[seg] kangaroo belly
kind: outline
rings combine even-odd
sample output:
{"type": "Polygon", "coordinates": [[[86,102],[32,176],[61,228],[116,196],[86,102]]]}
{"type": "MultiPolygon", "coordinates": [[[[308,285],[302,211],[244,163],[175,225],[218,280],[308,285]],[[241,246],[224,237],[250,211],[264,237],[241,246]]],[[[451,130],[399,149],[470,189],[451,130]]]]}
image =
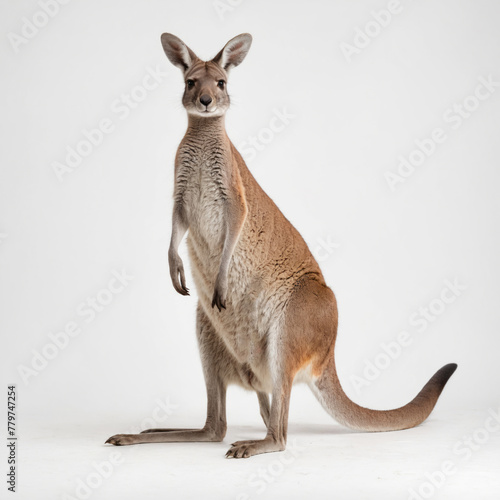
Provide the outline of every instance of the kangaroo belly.
{"type": "Polygon", "coordinates": [[[251,266],[247,265],[246,260],[238,248],[233,255],[229,275],[229,285],[226,309],[221,311],[211,306],[215,282],[219,269],[222,245],[219,251],[214,251],[214,247],[207,245],[205,239],[196,231],[189,231],[188,246],[192,273],[200,303],[218,334],[237,363],[241,378],[240,384],[245,387],[263,391],[270,390],[269,349],[269,339],[272,331],[276,329],[276,317],[272,312],[273,304],[267,295],[260,279],[251,266]]]}
{"type": "MultiPolygon", "coordinates": [[[[282,335],[282,319],[295,281],[308,270],[307,255],[303,257],[304,250],[289,224],[279,213],[273,214],[274,205],[266,198],[251,204],[242,230],[230,261],[226,302],[226,309],[220,311],[212,306],[212,300],[221,262],[224,239],[227,227],[226,199],[229,195],[225,177],[218,175],[220,171],[217,164],[209,152],[195,150],[191,147],[185,161],[179,169],[178,180],[181,184],[184,204],[188,221],[188,246],[192,273],[201,306],[218,334],[234,358],[244,386],[251,385],[254,389],[267,391],[271,387],[270,370],[276,360],[277,341],[282,335]]],[[[250,192],[255,192],[256,188],[251,184],[244,187],[250,192]]]]}

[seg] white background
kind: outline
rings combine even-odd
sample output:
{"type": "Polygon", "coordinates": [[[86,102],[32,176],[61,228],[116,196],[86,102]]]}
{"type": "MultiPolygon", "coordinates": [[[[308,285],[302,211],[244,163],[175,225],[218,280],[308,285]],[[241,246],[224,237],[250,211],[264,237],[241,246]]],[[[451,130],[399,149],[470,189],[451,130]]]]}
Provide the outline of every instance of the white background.
{"type": "MultiPolygon", "coordinates": [[[[297,497],[316,491],[320,498],[407,498],[444,459],[462,462],[452,448],[465,435],[471,435],[499,403],[498,256],[500,86],[456,129],[444,117],[449,109],[473,95],[481,77],[500,81],[499,3],[492,1],[401,1],[389,24],[348,60],[342,49],[389,3],[382,1],[221,1],[218,10],[212,1],[71,1],[17,51],[10,39],[41,10],[36,1],[1,1],[2,75],[0,86],[3,113],[0,185],[0,287],[3,383],[17,383],[19,399],[19,498],[63,498],[75,494],[76,481],[92,472],[91,462],[107,460],[113,449],[101,445],[109,435],[128,431],[153,415],[159,399],[176,405],[165,426],[202,426],[205,416],[205,390],[194,333],[195,290],[189,298],[178,295],[171,286],[167,265],[174,155],[186,127],[181,73],[166,60],[158,37],[165,31],[178,35],[204,60],[213,57],[231,37],[247,31],[255,38],[247,60],[229,76],[232,107],[227,116],[228,135],[243,152],[250,136],[270,137],[265,130],[278,109],[294,116],[248,163],[253,174],[317,254],[326,280],[338,297],[340,320],[336,359],[345,390],[358,404],[383,409],[407,403],[438,368],[449,361],[459,365],[427,425],[402,433],[374,435],[349,433],[329,419],[305,387],[296,387],[292,395],[289,439],[302,443],[303,451],[261,491],[248,481],[253,472],[277,462],[277,454],[239,462],[222,460],[231,440],[264,435],[255,395],[231,387],[228,396],[228,435],[223,444],[157,445],[118,449],[125,463],[92,492],[92,498],[183,497],[297,497]],[[397,170],[399,154],[406,157],[439,126],[448,138],[394,190],[390,189],[384,173],[397,170]],[[351,376],[363,377],[366,363],[382,352],[380,345],[394,340],[400,331],[408,331],[414,340],[380,375],[357,392],[351,376]],[[93,129],[108,117],[115,129],[72,171],[58,179],[53,167],[93,129]],[[447,280],[456,280],[467,289],[420,333],[409,321],[410,316],[439,296],[447,280]],[[79,305],[105,288],[113,273],[123,269],[134,278],[89,324],[78,312],[79,305]],[[82,332],[25,383],[19,372],[21,366],[31,368],[33,358],[72,320],[82,332]],[[124,120],[115,103],[139,85],[148,71],[159,71],[160,86],[141,95],[142,99],[124,120]]],[[[498,435],[493,434],[434,495],[452,499],[471,491],[473,474],[481,475],[484,492],[500,485],[489,476],[498,435]]],[[[179,252],[188,263],[184,244],[179,252]]]]}

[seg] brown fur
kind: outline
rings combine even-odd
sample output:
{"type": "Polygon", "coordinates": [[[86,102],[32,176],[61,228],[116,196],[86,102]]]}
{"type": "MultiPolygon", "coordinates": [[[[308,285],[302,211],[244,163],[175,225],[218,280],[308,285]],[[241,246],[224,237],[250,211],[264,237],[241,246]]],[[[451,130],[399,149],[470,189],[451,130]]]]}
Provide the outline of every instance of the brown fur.
{"type": "Polygon", "coordinates": [[[188,129],[176,154],[174,203],[169,261],[172,282],[176,292],[188,296],[183,265],[178,249],[181,240],[188,231],[188,249],[199,300],[197,311],[197,335],[207,390],[207,419],[203,429],[152,429],[138,435],[116,435],[106,441],[116,445],[153,442],[194,441],[221,441],[226,433],[225,397],[228,384],[238,384],[257,393],[262,417],[267,427],[265,439],[234,442],[226,456],[238,458],[285,449],[290,395],[293,382],[299,380],[307,382],[326,410],[342,424],[358,429],[373,431],[402,429],[418,425],[428,416],[456,365],[447,365],[436,373],[412,402],[396,410],[376,411],[361,407],[346,396],[337,377],[334,352],[338,320],[335,296],[327,286],[319,267],[301,236],[257,183],[225,132],[224,116],[229,106],[227,72],[242,62],[250,46],[251,35],[241,35],[228,42],[212,61],[203,62],[177,37],[164,33],[162,43],[169,60],[183,71],[185,82],[183,103],[188,113],[188,129]]]}

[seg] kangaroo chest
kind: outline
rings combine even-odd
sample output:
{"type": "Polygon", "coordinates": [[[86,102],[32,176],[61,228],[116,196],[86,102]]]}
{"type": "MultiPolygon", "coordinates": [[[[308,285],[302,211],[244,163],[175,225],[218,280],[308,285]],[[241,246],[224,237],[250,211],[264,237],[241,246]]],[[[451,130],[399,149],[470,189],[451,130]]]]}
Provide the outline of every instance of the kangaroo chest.
{"type": "Polygon", "coordinates": [[[224,166],[220,157],[213,148],[190,144],[185,144],[180,150],[180,160],[177,176],[177,189],[182,200],[189,226],[189,235],[191,239],[195,239],[199,246],[204,249],[212,258],[222,251],[224,222],[224,199],[227,194],[224,184],[223,173],[224,166]]]}
{"type": "Polygon", "coordinates": [[[229,196],[225,166],[218,150],[190,145],[183,145],[180,149],[176,186],[177,194],[182,196],[182,200],[189,226],[188,235],[188,246],[193,277],[202,306],[218,333],[234,356],[243,363],[255,364],[255,360],[262,357],[262,342],[269,328],[267,315],[258,314],[262,306],[262,292],[260,282],[255,276],[255,270],[242,247],[237,246],[232,256],[229,274],[228,308],[222,312],[212,308],[211,303],[215,282],[220,266],[226,228],[226,198],[229,196]]]}

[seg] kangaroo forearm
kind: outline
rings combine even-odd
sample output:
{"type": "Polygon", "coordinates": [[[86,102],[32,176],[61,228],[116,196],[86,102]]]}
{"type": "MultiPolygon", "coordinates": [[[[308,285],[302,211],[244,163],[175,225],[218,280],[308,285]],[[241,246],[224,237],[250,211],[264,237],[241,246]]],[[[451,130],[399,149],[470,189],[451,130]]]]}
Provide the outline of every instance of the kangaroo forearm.
{"type": "Polygon", "coordinates": [[[243,188],[235,188],[232,193],[232,197],[227,200],[225,217],[226,223],[224,241],[219,268],[215,283],[212,301],[212,307],[216,306],[220,311],[226,308],[226,301],[228,290],[228,275],[232,256],[237,243],[240,237],[247,214],[247,206],[243,194],[243,188]]]}
{"type": "Polygon", "coordinates": [[[244,199],[240,198],[235,201],[228,203],[226,217],[227,224],[219,270],[219,276],[227,277],[228,272],[232,256],[237,243],[240,237],[247,214],[247,207],[244,199]]]}
{"type": "Polygon", "coordinates": [[[188,225],[185,217],[183,214],[182,208],[176,204],[174,208],[172,219],[172,230],[169,249],[169,252],[173,252],[177,253],[180,244],[182,240],[188,229],[188,225]]]}
{"type": "Polygon", "coordinates": [[[224,243],[219,270],[219,274],[227,275],[229,268],[230,262],[235,248],[240,236],[242,227],[242,223],[230,228],[228,228],[226,237],[224,243]]]}
{"type": "Polygon", "coordinates": [[[174,207],[172,222],[172,231],[168,257],[171,280],[175,290],[182,295],[189,295],[189,290],[186,285],[184,269],[182,260],[178,254],[178,248],[188,228],[188,226],[182,210],[182,206],[176,203],[174,207]]]}

